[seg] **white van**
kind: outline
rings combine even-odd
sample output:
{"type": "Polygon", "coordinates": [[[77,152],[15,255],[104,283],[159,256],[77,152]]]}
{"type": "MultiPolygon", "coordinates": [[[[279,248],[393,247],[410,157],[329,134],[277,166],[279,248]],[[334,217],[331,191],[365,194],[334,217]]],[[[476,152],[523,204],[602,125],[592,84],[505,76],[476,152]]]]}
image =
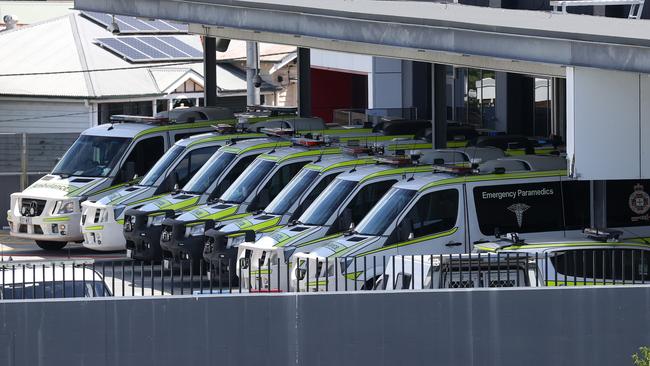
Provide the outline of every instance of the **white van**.
{"type": "Polygon", "coordinates": [[[350,287],[370,287],[373,282],[361,283],[367,274],[360,262],[372,260],[376,256],[436,254],[457,254],[471,252],[474,244],[494,240],[503,233],[516,232],[528,240],[542,240],[548,238],[568,238],[580,236],[583,228],[590,226],[591,200],[590,182],[570,180],[566,174],[566,160],[556,157],[523,156],[514,158],[504,158],[482,164],[477,172],[466,171],[440,172],[397,184],[387,193],[353,230],[338,238],[325,242],[308,253],[295,254],[294,260],[303,270],[309,260],[311,268],[321,268],[321,272],[305,278],[302,270],[293,271],[294,285],[304,289],[307,282],[315,280],[316,276],[324,278],[335,274],[324,265],[326,260],[331,268],[336,261],[344,260],[342,273],[338,273],[338,279],[330,278],[329,283],[348,281],[350,287]]]}
{"type": "MultiPolygon", "coordinates": [[[[50,173],[37,181],[22,192],[12,193],[10,209],[7,213],[11,236],[35,240],[38,246],[47,250],[55,250],[63,248],[68,242],[79,242],[83,240],[80,223],[81,215],[81,203],[87,199],[94,200],[101,198],[138,181],[176,141],[194,134],[211,131],[213,122],[198,122],[181,124],[169,123],[165,120],[153,118],[136,117],[139,123],[122,122],[101,125],[85,130],[70,148],[50,173]]],[[[115,116],[114,120],[129,121],[126,116],[115,116]]]]}

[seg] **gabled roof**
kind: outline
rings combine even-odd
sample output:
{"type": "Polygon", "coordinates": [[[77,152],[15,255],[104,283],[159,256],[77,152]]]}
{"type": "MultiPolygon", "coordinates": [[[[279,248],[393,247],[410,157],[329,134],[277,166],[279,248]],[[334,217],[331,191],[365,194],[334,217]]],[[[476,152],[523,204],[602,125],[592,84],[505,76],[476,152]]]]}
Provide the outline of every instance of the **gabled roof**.
{"type": "MultiPolygon", "coordinates": [[[[133,64],[95,44],[97,38],[113,37],[109,31],[75,11],[66,15],[13,30],[0,33],[0,96],[23,96],[57,98],[96,99],[141,98],[160,96],[171,92],[181,83],[190,78],[203,85],[203,67],[201,62],[188,63],[175,61],[144,64],[133,64]],[[2,74],[11,74],[16,76],[2,76],[2,74]],[[82,69],[88,72],[77,72],[82,69]]],[[[246,92],[246,83],[245,74],[240,70],[226,65],[218,65],[217,74],[218,90],[223,93],[235,93],[246,92]]],[[[175,35],[198,50],[202,49],[200,37],[195,35],[175,35]]]]}

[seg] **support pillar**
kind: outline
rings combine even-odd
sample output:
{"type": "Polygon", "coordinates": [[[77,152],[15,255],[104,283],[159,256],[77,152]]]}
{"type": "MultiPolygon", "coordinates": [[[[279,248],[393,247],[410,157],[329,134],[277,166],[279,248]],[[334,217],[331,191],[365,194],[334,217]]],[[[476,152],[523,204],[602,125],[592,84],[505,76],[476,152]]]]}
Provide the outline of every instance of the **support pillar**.
{"type": "Polygon", "coordinates": [[[508,73],[507,78],[507,132],[510,134],[533,135],[534,106],[535,100],[534,78],[519,74],[508,73]]]}
{"type": "Polygon", "coordinates": [[[204,37],[204,106],[216,106],[217,102],[217,77],[216,54],[216,39],[212,37],[204,37]]]}
{"type": "MultiPolygon", "coordinates": [[[[410,105],[416,108],[417,114],[414,118],[425,120],[432,120],[432,101],[432,83],[427,81],[432,80],[432,63],[418,62],[413,61],[412,64],[412,102],[410,105]]],[[[446,83],[446,79],[442,81],[446,83]]],[[[406,103],[405,106],[409,106],[406,103]]]]}
{"type": "Polygon", "coordinates": [[[445,148],[447,139],[447,119],[446,86],[446,65],[440,64],[433,64],[432,96],[433,114],[432,138],[435,148],[445,148]]]}
{"type": "Polygon", "coordinates": [[[299,116],[304,117],[311,117],[312,113],[311,96],[311,72],[310,53],[310,49],[306,48],[298,48],[298,108],[299,116]]]}
{"type": "Polygon", "coordinates": [[[257,42],[249,41],[246,42],[247,48],[247,63],[246,67],[247,87],[247,106],[255,106],[260,105],[260,83],[261,79],[259,77],[259,51],[257,42]]]}

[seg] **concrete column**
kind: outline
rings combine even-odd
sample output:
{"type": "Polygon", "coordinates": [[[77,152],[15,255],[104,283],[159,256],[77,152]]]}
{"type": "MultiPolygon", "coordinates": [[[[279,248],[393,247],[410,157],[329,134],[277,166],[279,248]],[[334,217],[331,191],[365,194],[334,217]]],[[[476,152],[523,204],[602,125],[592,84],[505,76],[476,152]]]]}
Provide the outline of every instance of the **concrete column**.
{"type": "Polygon", "coordinates": [[[152,102],[152,116],[155,116],[157,113],[157,101],[154,99],[152,102]]]}
{"type": "Polygon", "coordinates": [[[260,88],[254,84],[259,81],[259,51],[257,42],[248,41],[246,42],[247,48],[247,61],[246,65],[247,87],[247,105],[249,106],[260,105],[260,88]]]}
{"type": "Polygon", "coordinates": [[[216,106],[217,102],[217,83],[216,48],[216,39],[212,37],[204,37],[204,102],[206,106],[216,106]]]}
{"type": "Polygon", "coordinates": [[[496,72],[495,80],[496,84],[496,108],[495,113],[496,119],[494,129],[498,131],[507,131],[508,111],[508,74],[505,72],[496,72]]]}
{"type": "Polygon", "coordinates": [[[432,94],[432,64],[423,62],[412,62],[412,77],[411,106],[417,108],[417,118],[420,119],[431,120],[432,118],[433,103],[432,94]]]}
{"type": "Polygon", "coordinates": [[[534,104],[534,78],[518,74],[509,73],[507,77],[507,132],[510,134],[516,134],[533,135],[534,104]]]}
{"type": "Polygon", "coordinates": [[[306,48],[298,48],[298,105],[299,115],[302,117],[311,117],[312,112],[311,95],[311,72],[310,49],[306,48]]]}
{"type": "Polygon", "coordinates": [[[373,108],[402,108],[404,105],[403,101],[404,97],[403,88],[403,66],[401,60],[378,57],[373,57],[372,68],[372,92],[368,94],[372,97],[372,102],[368,104],[373,108]]]}
{"type": "Polygon", "coordinates": [[[432,74],[433,78],[432,83],[432,100],[433,109],[432,114],[433,128],[432,132],[434,145],[435,148],[446,148],[447,132],[447,118],[446,87],[446,66],[441,64],[434,64],[432,74]]]}
{"type": "Polygon", "coordinates": [[[650,179],[650,146],[645,142],[650,140],[650,76],[644,74],[577,67],[567,67],[566,83],[567,133],[567,154],[569,161],[570,175],[576,178],[601,180],[618,179],[650,179]]]}

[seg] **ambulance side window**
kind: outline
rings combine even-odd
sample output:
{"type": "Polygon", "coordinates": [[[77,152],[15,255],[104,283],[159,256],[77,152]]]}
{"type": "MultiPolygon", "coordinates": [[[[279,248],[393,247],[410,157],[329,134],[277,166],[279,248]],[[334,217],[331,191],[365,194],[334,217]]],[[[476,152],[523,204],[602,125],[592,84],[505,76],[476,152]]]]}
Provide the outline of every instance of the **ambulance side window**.
{"type": "MultiPolygon", "coordinates": [[[[402,221],[400,225],[410,225],[410,227],[398,229],[401,230],[409,231],[416,238],[441,232],[452,229],[457,221],[459,198],[459,193],[457,189],[449,189],[430,193],[419,199],[415,205],[409,212],[402,221]]],[[[394,238],[399,241],[407,241],[406,237],[394,238]]]]}
{"type": "Polygon", "coordinates": [[[510,232],[525,233],[582,229],[589,226],[590,218],[590,198],[589,182],[583,181],[569,181],[565,182],[546,182],[474,187],[473,192],[480,231],[485,235],[494,235],[497,230],[501,234],[510,232]]]}
{"type": "Polygon", "coordinates": [[[328,231],[328,234],[347,230],[351,223],[358,224],[361,220],[370,210],[374,205],[398,180],[389,180],[369,184],[362,188],[356,195],[347,205],[333,224],[328,231]]]}
{"type": "Polygon", "coordinates": [[[258,155],[250,155],[240,159],[232,168],[214,190],[210,195],[209,199],[220,197],[241,174],[255,159],[258,155]]]}
{"type": "Polygon", "coordinates": [[[156,136],[138,141],[122,165],[115,178],[113,185],[127,182],[133,179],[134,175],[141,177],[143,177],[163,154],[165,150],[164,139],[162,136],[156,136]]]}
{"type": "Polygon", "coordinates": [[[322,180],[308,194],[300,205],[291,216],[290,220],[294,220],[298,218],[305,210],[322,192],[340,173],[333,173],[335,174],[330,174],[322,178],[322,180]]]}
{"type": "Polygon", "coordinates": [[[248,210],[252,211],[266,207],[274,197],[278,195],[279,193],[287,184],[300,170],[307,162],[296,162],[298,163],[289,164],[282,167],[276,172],[275,172],[271,178],[258,193],[257,197],[254,198],[250,205],[248,210]]]}
{"type": "Polygon", "coordinates": [[[181,189],[189,180],[217,150],[219,146],[210,146],[197,149],[189,153],[181,160],[158,188],[156,194],[172,191],[176,183],[181,189]]]}

